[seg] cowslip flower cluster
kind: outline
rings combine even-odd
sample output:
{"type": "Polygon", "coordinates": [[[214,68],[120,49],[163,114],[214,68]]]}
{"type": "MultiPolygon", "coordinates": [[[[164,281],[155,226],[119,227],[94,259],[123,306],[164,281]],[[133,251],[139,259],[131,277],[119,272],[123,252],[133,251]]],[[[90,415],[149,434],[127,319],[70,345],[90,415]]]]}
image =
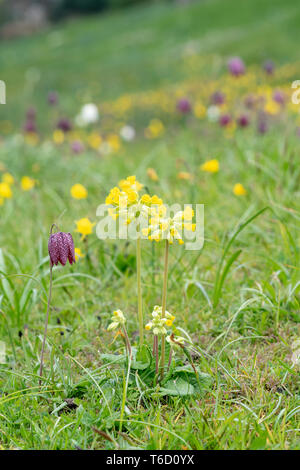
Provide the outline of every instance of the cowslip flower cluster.
{"type": "Polygon", "coordinates": [[[146,328],[147,331],[152,330],[153,334],[156,335],[162,336],[167,334],[167,329],[164,327],[170,327],[172,326],[175,319],[175,316],[174,316],[167,311],[166,310],[164,315],[163,317],[162,311],[162,307],[156,305],[153,310],[152,315],[152,320],[146,324],[145,328],[146,328]]]}
{"type": "Polygon", "coordinates": [[[108,327],[107,330],[107,331],[111,331],[121,327],[125,325],[126,319],[123,313],[120,309],[114,311],[112,316],[111,318],[111,322],[108,327]]]}
{"type": "Polygon", "coordinates": [[[118,186],[112,188],[106,199],[105,203],[110,206],[108,210],[110,216],[115,220],[119,216],[123,218],[126,224],[130,224],[134,219],[141,218],[147,221],[151,213],[151,207],[162,205],[163,201],[159,197],[155,195],[151,197],[149,194],[145,194],[140,197],[139,192],[143,187],[143,185],[137,181],[135,176],[130,176],[125,179],[120,181],[118,186]]]}
{"type": "Polygon", "coordinates": [[[157,242],[166,239],[171,245],[175,239],[180,244],[184,244],[182,237],[182,230],[195,231],[196,227],[196,224],[192,223],[194,212],[192,208],[188,205],[183,211],[179,211],[172,217],[167,217],[167,210],[166,206],[162,205],[154,208],[150,220],[150,226],[142,230],[143,235],[148,236],[148,239],[157,242]]]}

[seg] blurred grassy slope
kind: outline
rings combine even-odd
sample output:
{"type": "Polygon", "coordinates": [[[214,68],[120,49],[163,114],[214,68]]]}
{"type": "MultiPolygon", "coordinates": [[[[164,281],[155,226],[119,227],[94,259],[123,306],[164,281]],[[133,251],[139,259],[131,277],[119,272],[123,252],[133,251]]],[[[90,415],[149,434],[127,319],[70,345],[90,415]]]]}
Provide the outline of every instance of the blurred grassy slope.
{"type": "Polygon", "coordinates": [[[45,104],[45,97],[50,88],[60,91],[62,105],[69,113],[78,109],[79,103],[111,98],[127,92],[150,88],[186,78],[186,72],[182,62],[183,53],[190,47],[203,57],[241,55],[249,64],[271,58],[279,63],[299,59],[299,40],[300,6],[298,0],[219,0],[204,0],[185,6],[175,6],[168,3],[132,8],[121,12],[67,21],[35,36],[1,43],[0,48],[1,79],[7,83],[7,106],[1,108],[1,117],[20,122],[21,114],[30,103],[38,104],[41,111],[45,104]]]}

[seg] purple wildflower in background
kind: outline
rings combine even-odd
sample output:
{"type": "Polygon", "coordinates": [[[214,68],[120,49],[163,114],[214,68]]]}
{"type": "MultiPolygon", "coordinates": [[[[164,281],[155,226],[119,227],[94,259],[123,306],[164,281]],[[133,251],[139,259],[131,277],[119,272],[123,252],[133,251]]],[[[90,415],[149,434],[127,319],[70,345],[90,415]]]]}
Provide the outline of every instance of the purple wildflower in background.
{"type": "Polygon", "coordinates": [[[228,61],[228,68],[230,73],[235,76],[239,76],[244,74],[245,72],[245,67],[244,63],[242,59],[238,57],[234,57],[228,61]]]}
{"type": "Polygon", "coordinates": [[[275,90],[272,97],[274,101],[281,105],[283,105],[285,102],[285,97],[284,93],[280,90],[275,90]]]}
{"type": "Polygon", "coordinates": [[[26,120],[23,126],[23,129],[25,133],[35,133],[37,132],[37,128],[36,123],[34,119],[26,119],[26,120]]]}
{"type": "Polygon", "coordinates": [[[50,235],[48,243],[48,250],[50,258],[50,262],[51,266],[56,265],[60,263],[64,266],[68,259],[70,264],[75,263],[75,255],[74,244],[72,236],[70,233],[58,232],[50,235]]]}
{"type": "Polygon", "coordinates": [[[68,118],[61,118],[58,122],[56,127],[61,130],[65,133],[69,132],[72,128],[72,125],[68,118]]]}
{"type": "Polygon", "coordinates": [[[50,274],[49,293],[48,298],[44,332],[41,354],[39,374],[40,376],[39,385],[41,385],[42,381],[45,348],[47,332],[49,317],[50,307],[52,295],[52,282],[53,266],[60,263],[64,266],[67,262],[68,259],[71,264],[75,263],[75,252],[73,239],[70,233],[59,232],[53,233],[54,226],[57,230],[59,228],[53,223],[50,230],[50,234],[48,242],[48,249],[50,260],[50,274]]]}
{"type": "Polygon", "coordinates": [[[191,106],[190,101],[186,98],[181,98],[177,103],[177,110],[182,113],[185,114],[189,113],[191,110],[191,106]]]}
{"type": "Polygon", "coordinates": [[[219,119],[219,123],[221,127],[226,127],[231,121],[231,116],[228,114],[224,114],[222,115],[221,115],[219,119]]]}
{"type": "Polygon", "coordinates": [[[257,129],[258,133],[263,134],[265,134],[268,130],[268,123],[266,118],[265,117],[261,117],[260,119],[259,117],[257,129]]]}
{"type": "Polygon", "coordinates": [[[274,71],[275,66],[273,61],[272,60],[268,60],[263,63],[263,70],[267,73],[265,74],[271,75],[275,72],[274,71]]]}
{"type": "Polygon", "coordinates": [[[51,91],[48,93],[47,100],[49,105],[54,106],[58,104],[58,96],[57,92],[53,91],[51,91]]]}
{"type": "Polygon", "coordinates": [[[211,95],[210,100],[211,104],[216,105],[222,105],[225,101],[225,96],[222,92],[218,91],[217,91],[211,95]]]}
{"type": "Polygon", "coordinates": [[[238,125],[243,128],[243,127],[247,127],[249,124],[249,117],[245,114],[243,114],[239,116],[237,120],[238,125]]]}
{"type": "Polygon", "coordinates": [[[74,154],[78,154],[82,152],[84,149],[84,147],[81,141],[77,140],[76,140],[71,143],[71,150],[74,154]]]}

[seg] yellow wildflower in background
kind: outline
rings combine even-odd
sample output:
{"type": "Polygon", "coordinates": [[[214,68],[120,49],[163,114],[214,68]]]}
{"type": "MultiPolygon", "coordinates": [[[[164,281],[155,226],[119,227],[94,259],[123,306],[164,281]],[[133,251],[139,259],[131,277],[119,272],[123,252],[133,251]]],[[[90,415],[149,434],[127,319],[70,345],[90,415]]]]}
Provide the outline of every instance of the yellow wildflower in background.
{"type": "Polygon", "coordinates": [[[177,178],[183,180],[190,180],[192,179],[192,175],[188,172],[180,172],[177,174],[177,178]]]}
{"type": "Polygon", "coordinates": [[[4,203],[4,198],[0,197],[0,205],[1,207],[4,203]]]}
{"type": "Polygon", "coordinates": [[[56,129],[53,133],[53,140],[55,144],[62,144],[64,142],[65,138],[64,132],[62,130],[58,129],[56,129]]]}
{"type": "Polygon", "coordinates": [[[199,103],[196,103],[193,110],[196,117],[200,119],[204,117],[205,117],[206,113],[206,109],[204,105],[202,103],[198,102],[199,103]]]}
{"type": "Polygon", "coordinates": [[[31,190],[35,185],[35,180],[32,178],[28,176],[23,176],[21,180],[21,186],[22,190],[27,191],[31,190]]]}
{"type": "Polygon", "coordinates": [[[87,218],[83,218],[75,222],[76,224],[76,229],[74,230],[82,235],[82,241],[88,234],[89,236],[92,232],[92,230],[95,225],[95,223],[93,223],[87,218]]]}
{"type": "Polygon", "coordinates": [[[81,258],[85,256],[84,252],[83,254],[80,248],[76,247],[75,250],[75,258],[76,262],[81,258]]]}
{"type": "Polygon", "coordinates": [[[233,193],[237,196],[242,196],[247,194],[247,191],[241,183],[236,183],[233,188],[233,193]]]}
{"type": "Polygon", "coordinates": [[[98,133],[94,132],[90,134],[87,139],[89,146],[96,150],[98,150],[102,142],[102,138],[98,133]]]}
{"type": "Polygon", "coordinates": [[[204,171],[212,173],[215,173],[219,171],[219,162],[217,159],[213,159],[207,161],[200,166],[200,168],[203,172],[204,171]]]}
{"type": "Polygon", "coordinates": [[[149,124],[145,131],[145,136],[149,138],[156,138],[162,135],[164,131],[164,126],[161,120],[157,119],[152,119],[149,124]]]}
{"type": "Polygon", "coordinates": [[[158,181],[159,179],[159,178],[155,170],[156,169],[150,168],[148,168],[147,171],[147,175],[150,179],[154,181],[158,181]]]}
{"type": "Polygon", "coordinates": [[[88,192],[84,186],[82,184],[78,183],[72,186],[70,191],[71,195],[74,199],[83,199],[87,198],[88,192]]]}
{"type": "Polygon", "coordinates": [[[119,150],[121,146],[121,142],[119,136],[116,134],[110,134],[107,138],[106,140],[112,150],[115,152],[119,150]]]}
{"type": "Polygon", "coordinates": [[[10,185],[14,183],[14,177],[9,173],[7,172],[3,174],[2,178],[2,182],[6,183],[10,185]]]}
{"type": "Polygon", "coordinates": [[[3,198],[11,198],[12,196],[12,192],[11,188],[9,184],[5,182],[1,182],[0,185],[0,197],[3,198]]]}

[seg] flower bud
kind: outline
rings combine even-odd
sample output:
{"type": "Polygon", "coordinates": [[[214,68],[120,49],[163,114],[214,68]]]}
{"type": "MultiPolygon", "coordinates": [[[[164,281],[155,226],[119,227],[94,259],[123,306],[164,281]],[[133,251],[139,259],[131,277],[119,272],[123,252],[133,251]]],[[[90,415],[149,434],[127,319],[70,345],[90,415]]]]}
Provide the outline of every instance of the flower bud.
{"type": "Polygon", "coordinates": [[[51,266],[56,265],[60,263],[64,266],[69,259],[70,264],[75,263],[75,255],[74,244],[72,236],[70,233],[58,232],[50,235],[48,243],[48,251],[49,253],[51,266]]]}

